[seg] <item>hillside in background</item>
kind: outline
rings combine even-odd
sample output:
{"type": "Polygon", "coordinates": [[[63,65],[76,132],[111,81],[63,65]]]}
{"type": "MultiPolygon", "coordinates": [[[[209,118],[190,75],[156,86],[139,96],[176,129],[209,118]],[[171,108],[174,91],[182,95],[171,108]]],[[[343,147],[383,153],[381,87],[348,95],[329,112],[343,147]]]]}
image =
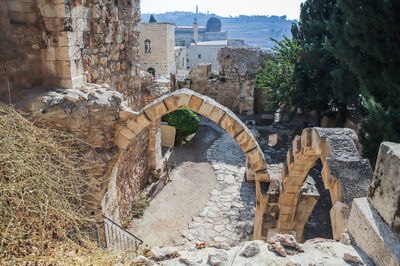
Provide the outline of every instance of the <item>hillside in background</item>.
{"type": "MultiPolygon", "coordinates": [[[[246,16],[242,15],[237,17],[223,17],[212,14],[199,13],[198,18],[199,26],[205,26],[208,19],[214,16],[219,18],[222,22],[223,26],[223,30],[227,30],[230,39],[244,39],[246,43],[255,46],[265,49],[269,49],[274,45],[270,38],[281,40],[285,36],[291,38],[291,24],[298,22],[295,20],[290,20],[286,19],[286,16],[246,16]]],[[[189,26],[193,24],[195,13],[189,12],[168,12],[161,14],[154,14],[155,17],[158,22],[170,22],[175,24],[178,26],[189,26]]],[[[148,22],[151,14],[142,14],[142,22],[148,22]]]]}

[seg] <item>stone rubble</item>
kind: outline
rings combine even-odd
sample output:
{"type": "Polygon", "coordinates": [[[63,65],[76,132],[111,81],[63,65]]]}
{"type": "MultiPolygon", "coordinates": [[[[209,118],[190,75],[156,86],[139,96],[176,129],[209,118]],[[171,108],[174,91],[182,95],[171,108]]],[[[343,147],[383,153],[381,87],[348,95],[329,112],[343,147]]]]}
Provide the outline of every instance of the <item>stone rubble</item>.
{"type": "Polygon", "coordinates": [[[305,251],[300,253],[293,252],[285,257],[281,257],[273,251],[269,251],[269,244],[261,240],[244,242],[240,245],[232,247],[228,250],[209,247],[197,249],[193,246],[189,247],[179,247],[155,248],[157,251],[152,250],[146,254],[147,257],[140,256],[135,259],[136,265],[163,265],[167,266],[184,265],[218,265],[223,266],[232,265],[236,266],[251,265],[297,265],[311,266],[324,265],[374,265],[372,261],[356,248],[352,246],[347,246],[338,242],[321,239],[317,242],[308,241],[303,244],[297,244],[294,238],[288,241],[286,236],[280,236],[284,243],[287,240],[292,246],[305,251]],[[158,256],[157,260],[149,257],[149,254],[159,253],[164,249],[169,251],[166,253],[178,254],[178,257],[166,257],[160,260],[158,256]]]}

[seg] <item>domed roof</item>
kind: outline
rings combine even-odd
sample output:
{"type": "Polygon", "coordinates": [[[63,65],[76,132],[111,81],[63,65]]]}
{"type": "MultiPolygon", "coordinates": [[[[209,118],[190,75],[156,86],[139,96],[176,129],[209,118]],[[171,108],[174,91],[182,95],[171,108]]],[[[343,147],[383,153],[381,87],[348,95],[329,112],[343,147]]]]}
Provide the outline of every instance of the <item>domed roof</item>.
{"type": "Polygon", "coordinates": [[[207,22],[207,26],[206,24],[207,31],[212,32],[220,32],[222,27],[222,23],[221,23],[220,19],[219,19],[215,17],[211,17],[207,22]]]}

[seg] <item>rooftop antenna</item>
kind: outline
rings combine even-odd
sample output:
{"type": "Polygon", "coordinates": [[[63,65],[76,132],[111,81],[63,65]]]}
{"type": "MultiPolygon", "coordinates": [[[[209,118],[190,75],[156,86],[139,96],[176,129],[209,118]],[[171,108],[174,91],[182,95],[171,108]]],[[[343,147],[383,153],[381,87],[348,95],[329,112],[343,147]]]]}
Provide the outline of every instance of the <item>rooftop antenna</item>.
{"type": "Polygon", "coordinates": [[[196,18],[198,15],[198,5],[196,5],[196,18]]]}

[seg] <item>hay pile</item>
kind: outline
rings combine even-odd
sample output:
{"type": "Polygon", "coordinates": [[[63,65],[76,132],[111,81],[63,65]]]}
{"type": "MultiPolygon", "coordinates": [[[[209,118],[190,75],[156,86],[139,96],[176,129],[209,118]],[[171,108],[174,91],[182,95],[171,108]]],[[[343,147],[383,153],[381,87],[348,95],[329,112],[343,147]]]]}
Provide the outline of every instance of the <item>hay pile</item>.
{"type": "Polygon", "coordinates": [[[19,264],[24,262],[43,262],[49,256],[53,256],[58,253],[67,253],[73,250],[76,254],[91,250],[96,246],[89,241],[85,230],[94,225],[93,221],[85,210],[82,198],[88,192],[85,180],[89,175],[98,174],[103,172],[102,166],[84,158],[84,154],[89,150],[90,146],[69,135],[62,132],[48,129],[39,128],[12,108],[0,105],[0,261],[9,264],[19,264]],[[63,246],[60,252],[60,242],[63,246]]]}

